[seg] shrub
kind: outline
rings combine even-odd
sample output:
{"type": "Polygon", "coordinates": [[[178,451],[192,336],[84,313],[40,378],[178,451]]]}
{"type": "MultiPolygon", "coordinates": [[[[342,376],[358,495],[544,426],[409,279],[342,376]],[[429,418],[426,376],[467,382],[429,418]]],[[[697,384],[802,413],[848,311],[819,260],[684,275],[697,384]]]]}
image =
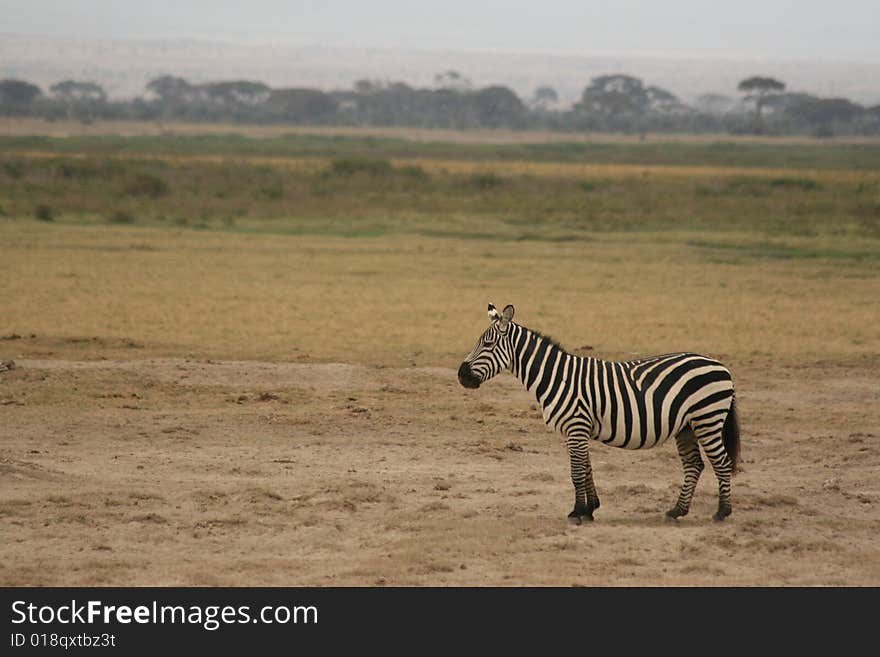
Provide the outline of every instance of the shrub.
{"type": "Polygon", "coordinates": [[[20,161],[8,161],[4,163],[4,171],[9,178],[17,180],[23,176],[24,172],[24,164],[20,161]]]}
{"type": "Polygon", "coordinates": [[[132,224],[136,221],[133,215],[127,211],[123,210],[116,210],[110,215],[109,220],[110,223],[119,224],[132,224]]]}
{"type": "Polygon", "coordinates": [[[820,184],[816,181],[810,178],[790,177],[786,177],[782,178],[774,178],[769,181],[769,185],[773,187],[784,188],[794,188],[806,191],[813,191],[821,188],[820,184]]]}
{"type": "Polygon", "coordinates": [[[425,181],[429,179],[429,175],[421,166],[415,165],[409,165],[396,169],[400,174],[414,180],[425,181]]]}
{"type": "Polygon", "coordinates": [[[156,199],[168,194],[169,188],[166,182],[157,176],[150,174],[142,173],[134,176],[125,189],[126,193],[133,196],[142,196],[156,199]]]}
{"type": "Polygon", "coordinates": [[[260,196],[268,200],[281,200],[284,196],[284,188],[281,184],[277,183],[262,187],[259,191],[260,196]]]}
{"type": "Polygon", "coordinates": [[[329,173],[333,175],[351,176],[357,174],[364,174],[377,177],[390,175],[394,171],[390,161],[386,159],[356,158],[340,158],[332,160],[329,173]]]}
{"type": "Polygon", "coordinates": [[[474,174],[470,177],[469,181],[471,185],[480,189],[491,189],[500,186],[503,182],[501,178],[492,172],[485,173],[480,173],[474,174]]]}
{"type": "Polygon", "coordinates": [[[99,169],[94,162],[84,161],[77,161],[71,160],[59,163],[55,170],[57,176],[69,179],[84,179],[96,177],[99,173],[99,169]]]}
{"type": "Polygon", "coordinates": [[[54,211],[49,205],[41,204],[36,206],[34,214],[35,218],[41,221],[50,222],[54,221],[54,211]]]}

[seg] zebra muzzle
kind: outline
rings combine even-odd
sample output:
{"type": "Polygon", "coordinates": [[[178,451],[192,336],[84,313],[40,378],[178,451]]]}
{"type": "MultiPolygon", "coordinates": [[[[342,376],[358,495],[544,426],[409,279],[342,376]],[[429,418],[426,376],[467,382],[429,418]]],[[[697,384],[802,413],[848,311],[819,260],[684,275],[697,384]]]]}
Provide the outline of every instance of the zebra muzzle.
{"type": "Polygon", "coordinates": [[[473,372],[467,362],[463,362],[458,371],[458,377],[459,381],[463,387],[473,389],[479,388],[481,381],[473,372]]]}

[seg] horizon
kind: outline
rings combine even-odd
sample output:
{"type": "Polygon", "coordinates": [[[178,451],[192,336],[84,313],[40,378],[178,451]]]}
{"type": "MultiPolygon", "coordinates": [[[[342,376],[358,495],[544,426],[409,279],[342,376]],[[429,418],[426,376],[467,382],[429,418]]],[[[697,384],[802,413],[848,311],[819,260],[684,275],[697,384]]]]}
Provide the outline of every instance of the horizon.
{"type": "Polygon", "coordinates": [[[230,0],[155,0],[147,6],[125,0],[81,0],[66,5],[49,0],[0,0],[0,77],[23,77],[45,87],[64,79],[87,79],[101,84],[112,98],[142,96],[146,82],[163,74],[182,77],[195,83],[236,79],[259,80],[273,87],[309,87],[327,91],[351,88],[358,79],[398,81],[417,87],[431,86],[435,74],[455,69],[478,86],[504,85],[526,98],[539,86],[555,87],[563,103],[575,102],[592,77],[623,72],[668,90],[689,103],[710,92],[738,97],[737,82],[755,74],[784,80],[788,91],[847,98],[869,106],[880,104],[880,42],[873,33],[880,22],[880,7],[867,0],[843,0],[830,7],[820,1],[742,0],[739,4],[710,6],[696,0],[671,0],[660,7],[631,0],[549,0],[536,9],[526,0],[488,0],[475,6],[463,0],[448,0],[442,4],[383,0],[365,5],[354,0],[253,0],[245,6],[230,0]]]}
{"type": "Polygon", "coordinates": [[[397,81],[419,87],[432,86],[435,73],[457,69],[477,87],[502,84],[526,98],[540,85],[555,87],[563,103],[575,102],[592,77],[623,72],[670,91],[689,103],[710,92],[738,98],[736,86],[741,79],[754,75],[768,75],[784,81],[789,92],[803,92],[825,97],[844,97],[868,106],[880,104],[880,63],[826,60],[664,56],[625,54],[568,55],[416,50],[383,47],[249,43],[184,37],[140,38],[27,35],[0,33],[0,77],[19,77],[45,87],[64,79],[87,79],[101,84],[112,98],[132,98],[143,94],[146,81],[165,74],[182,77],[194,83],[239,79],[259,80],[273,87],[302,86],[326,91],[348,89],[359,79],[397,81]]]}
{"type": "Polygon", "coordinates": [[[812,57],[804,55],[757,55],[730,53],[714,53],[678,51],[637,51],[593,50],[579,53],[498,49],[453,49],[441,47],[430,47],[383,45],[317,43],[280,39],[276,40],[254,37],[235,37],[186,35],[174,36],[97,36],[8,31],[0,30],[0,38],[43,39],[62,41],[105,42],[124,44],[149,44],[153,45],[186,44],[213,46],[259,48],[283,48],[317,50],[370,51],[423,54],[496,55],[539,58],[568,59],[615,58],[638,60],[647,59],[692,61],[696,58],[709,62],[747,62],[764,63],[771,61],[790,63],[807,63],[824,62],[880,65],[880,59],[843,55],[838,56],[812,57]]]}
{"type": "Polygon", "coordinates": [[[4,33],[17,35],[129,40],[194,39],[246,45],[263,44],[305,47],[333,47],[574,57],[615,56],[731,59],[770,59],[880,63],[880,43],[875,34],[880,11],[871,0],[844,0],[833,5],[813,0],[794,3],[783,0],[742,0],[736,5],[707,6],[698,0],[672,0],[658,7],[631,0],[619,0],[612,4],[598,0],[551,0],[540,5],[540,16],[526,0],[492,0],[476,5],[465,0],[447,0],[442,5],[385,0],[364,5],[354,0],[328,0],[322,3],[255,0],[244,6],[229,0],[192,0],[182,3],[171,0],[155,0],[148,7],[125,0],[81,0],[73,7],[48,0],[32,0],[25,6],[14,0],[0,0],[0,12],[5,16],[4,33]]]}

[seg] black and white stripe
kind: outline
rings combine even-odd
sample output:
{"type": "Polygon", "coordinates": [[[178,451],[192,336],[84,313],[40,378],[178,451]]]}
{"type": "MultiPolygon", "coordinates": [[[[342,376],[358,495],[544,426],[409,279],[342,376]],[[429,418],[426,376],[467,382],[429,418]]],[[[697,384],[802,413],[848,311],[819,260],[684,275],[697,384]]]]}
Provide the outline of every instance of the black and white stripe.
{"type": "Polygon", "coordinates": [[[675,437],[684,470],[684,482],[676,505],[666,513],[670,519],[686,515],[703,466],[700,445],[713,468],[719,483],[719,505],[715,518],[719,521],[731,513],[730,478],[735,470],[739,443],[732,379],[729,370],[716,360],[693,353],[677,353],[624,362],[615,362],[572,355],[550,338],[513,322],[514,306],[507,306],[501,314],[490,304],[489,313],[491,324],[459,368],[459,380],[465,387],[474,388],[508,368],[538,399],[546,425],[566,436],[575,493],[575,508],[569,516],[574,523],[591,518],[599,503],[590,466],[588,443],[591,439],[624,449],[647,449],[675,437]]]}

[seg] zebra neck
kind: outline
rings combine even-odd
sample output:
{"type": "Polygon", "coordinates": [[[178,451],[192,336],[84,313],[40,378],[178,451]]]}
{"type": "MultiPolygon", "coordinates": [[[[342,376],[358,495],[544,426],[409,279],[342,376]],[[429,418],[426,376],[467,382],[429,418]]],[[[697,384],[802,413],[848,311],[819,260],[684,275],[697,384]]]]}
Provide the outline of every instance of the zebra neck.
{"type": "Polygon", "coordinates": [[[513,354],[511,360],[511,371],[523,384],[527,390],[535,392],[539,402],[546,386],[541,386],[542,379],[546,382],[546,377],[552,377],[554,371],[565,371],[573,359],[579,358],[569,353],[551,339],[537,332],[518,325],[512,325],[513,332],[512,336],[513,354]]]}

